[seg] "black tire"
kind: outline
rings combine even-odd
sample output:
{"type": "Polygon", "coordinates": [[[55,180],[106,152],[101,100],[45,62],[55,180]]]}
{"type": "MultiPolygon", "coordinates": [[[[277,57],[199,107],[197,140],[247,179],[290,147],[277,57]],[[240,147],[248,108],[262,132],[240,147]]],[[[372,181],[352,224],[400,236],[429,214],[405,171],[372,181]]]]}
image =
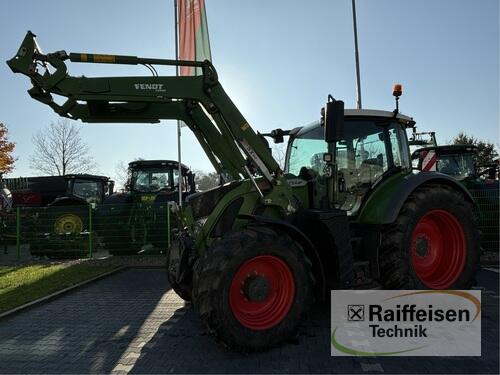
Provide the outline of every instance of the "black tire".
{"type": "Polygon", "coordinates": [[[179,296],[186,301],[192,301],[192,290],[193,288],[192,283],[188,284],[189,283],[178,283],[175,278],[171,271],[171,264],[170,255],[171,251],[169,250],[167,253],[166,269],[167,273],[167,278],[169,283],[171,287],[176,293],[179,296]]]}
{"type": "MultiPolygon", "coordinates": [[[[207,331],[229,348],[240,351],[260,351],[274,346],[294,336],[298,325],[311,305],[313,298],[312,290],[314,282],[311,263],[300,246],[285,234],[275,232],[265,227],[252,227],[225,236],[204,253],[195,265],[193,281],[193,301],[202,323],[207,331]],[[293,294],[288,293],[289,307],[283,310],[279,307],[280,315],[269,327],[250,328],[244,325],[237,317],[238,311],[232,309],[230,293],[238,276],[249,262],[263,258],[271,259],[286,265],[288,280],[293,283],[293,294]]],[[[256,273],[252,275],[248,274],[247,280],[260,277],[266,280],[263,294],[258,297],[257,303],[277,299],[269,298],[269,293],[275,294],[279,287],[269,292],[267,288],[268,277],[265,272],[260,275],[256,273]]],[[[277,309],[268,311],[272,316],[277,309]]],[[[244,294],[242,285],[240,292],[244,294]]]]}
{"type": "Polygon", "coordinates": [[[383,234],[379,255],[381,271],[380,283],[387,289],[469,289],[475,281],[475,274],[479,268],[480,246],[479,233],[472,205],[462,194],[451,187],[444,185],[433,184],[420,187],[410,194],[399,213],[398,217],[394,223],[386,228],[383,234]],[[423,259],[433,251],[433,247],[439,251],[451,262],[444,267],[422,269],[418,259],[423,259]],[[435,213],[441,215],[447,220],[435,221],[438,234],[428,238],[424,236],[419,238],[416,229],[418,225],[427,225],[433,221],[425,221],[435,213]],[[458,230],[460,240],[453,240],[450,235],[445,238],[445,233],[449,233],[446,227],[447,224],[458,230]]]}

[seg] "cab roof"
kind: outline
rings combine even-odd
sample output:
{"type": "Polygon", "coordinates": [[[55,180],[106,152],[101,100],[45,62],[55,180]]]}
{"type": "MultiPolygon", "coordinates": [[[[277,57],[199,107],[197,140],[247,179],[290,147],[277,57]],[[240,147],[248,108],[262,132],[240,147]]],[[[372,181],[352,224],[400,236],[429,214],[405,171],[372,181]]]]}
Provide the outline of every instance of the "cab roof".
{"type": "MultiPolygon", "coordinates": [[[[405,123],[408,128],[416,124],[412,117],[399,113],[395,116],[393,111],[389,111],[370,109],[344,109],[344,117],[376,117],[380,118],[393,119],[395,118],[405,123]]],[[[299,135],[307,132],[313,128],[320,126],[320,121],[318,120],[307,125],[293,129],[290,134],[295,134],[299,135]]]]}
{"type": "Polygon", "coordinates": [[[420,148],[414,151],[414,154],[421,153],[419,152],[434,150],[438,153],[447,154],[447,153],[451,154],[456,153],[476,153],[478,148],[474,145],[458,144],[453,145],[449,145],[431,146],[420,148]]]}
{"type": "MultiPolygon", "coordinates": [[[[129,168],[139,168],[143,167],[152,168],[165,168],[165,167],[173,169],[178,169],[179,164],[177,161],[169,160],[137,160],[129,163],[129,168]]],[[[183,164],[182,165],[182,169],[183,173],[189,172],[189,167],[183,164]]]]}
{"type": "Polygon", "coordinates": [[[361,116],[376,117],[391,118],[395,118],[400,119],[406,122],[414,122],[413,118],[412,118],[401,113],[399,113],[394,117],[394,112],[390,111],[379,110],[371,109],[344,109],[344,116],[349,117],[356,117],[361,116]]]}
{"type": "Polygon", "coordinates": [[[67,174],[63,176],[66,179],[81,179],[94,180],[98,180],[106,182],[110,180],[110,178],[105,176],[96,175],[86,174],[67,174]]]}

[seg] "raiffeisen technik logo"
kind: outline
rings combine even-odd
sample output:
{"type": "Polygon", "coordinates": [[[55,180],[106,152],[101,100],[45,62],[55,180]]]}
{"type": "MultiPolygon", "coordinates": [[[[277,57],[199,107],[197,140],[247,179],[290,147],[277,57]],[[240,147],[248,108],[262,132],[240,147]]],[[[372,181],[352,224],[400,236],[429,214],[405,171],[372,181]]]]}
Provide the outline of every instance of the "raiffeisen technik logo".
{"type": "Polygon", "coordinates": [[[480,326],[481,298],[480,291],[433,291],[375,291],[332,291],[332,355],[399,355],[426,356],[431,355],[456,356],[479,356],[481,351],[480,338],[480,326]]]}
{"type": "MultiPolygon", "coordinates": [[[[369,322],[430,322],[434,321],[439,322],[445,321],[449,322],[462,321],[468,322],[471,321],[471,312],[467,309],[449,309],[445,310],[441,309],[435,309],[433,305],[428,305],[427,309],[418,308],[415,304],[410,305],[406,304],[402,306],[398,304],[393,308],[388,308],[384,309],[381,305],[369,305],[368,310],[369,322]]],[[[427,328],[424,328],[422,324],[416,324],[410,328],[402,328],[396,324],[392,327],[384,328],[379,324],[370,324],[371,332],[373,337],[427,337],[427,328]]]]}

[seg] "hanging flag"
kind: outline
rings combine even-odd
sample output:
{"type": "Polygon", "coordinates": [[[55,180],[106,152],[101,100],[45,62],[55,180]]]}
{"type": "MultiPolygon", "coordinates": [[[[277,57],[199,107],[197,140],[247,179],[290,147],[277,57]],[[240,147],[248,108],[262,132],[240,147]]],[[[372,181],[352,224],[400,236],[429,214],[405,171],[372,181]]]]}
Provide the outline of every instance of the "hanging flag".
{"type": "MultiPolygon", "coordinates": [[[[178,19],[179,35],[179,54],[178,58],[181,60],[187,60],[196,61],[211,60],[211,55],[205,5],[205,0],[179,0],[178,9],[179,15],[178,19]]],[[[180,67],[180,76],[195,75],[201,75],[201,69],[192,67],[180,67]]]]}

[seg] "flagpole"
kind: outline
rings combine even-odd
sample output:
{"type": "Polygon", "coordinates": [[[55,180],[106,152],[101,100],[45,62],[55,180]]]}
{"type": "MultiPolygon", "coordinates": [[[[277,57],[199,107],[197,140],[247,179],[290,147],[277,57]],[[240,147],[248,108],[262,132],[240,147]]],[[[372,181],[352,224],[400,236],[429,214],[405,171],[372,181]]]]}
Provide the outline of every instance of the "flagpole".
{"type": "MultiPolygon", "coordinates": [[[[182,175],[181,152],[181,121],[177,119],[177,128],[178,162],[178,177],[179,203],[179,207],[182,207],[182,175]]],[[[178,33],[178,5],[177,0],[174,0],[175,37],[175,56],[177,61],[179,58],[179,49],[178,40],[179,42],[178,33]]],[[[180,67],[176,66],[176,76],[180,75],[179,74],[179,68],[180,67]]]]}
{"type": "Polygon", "coordinates": [[[353,25],[354,38],[355,50],[356,75],[356,87],[357,105],[357,109],[362,109],[361,92],[360,74],[359,61],[358,41],[357,34],[357,24],[356,19],[355,0],[352,0],[353,25]]]}

